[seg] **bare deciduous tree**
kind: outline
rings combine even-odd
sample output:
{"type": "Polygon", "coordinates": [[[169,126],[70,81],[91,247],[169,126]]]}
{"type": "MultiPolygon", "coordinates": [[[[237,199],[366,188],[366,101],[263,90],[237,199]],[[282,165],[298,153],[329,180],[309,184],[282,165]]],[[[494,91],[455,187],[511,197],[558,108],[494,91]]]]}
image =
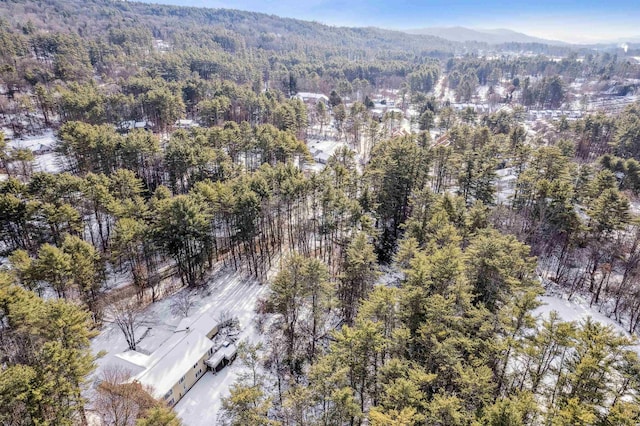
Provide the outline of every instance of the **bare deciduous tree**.
{"type": "Polygon", "coordinates": [[[175,315],[179,315],[183,317],[188,317],[190,312],[193,308],[195,303],[195,299],[194,294],[189,290],[191,289],[186,288],[179,292],[175,297],[170,306],[171,312],[175,315]]]}
{"type": "Polygon", "coordinates": [[[112,321],[121,330],[124,335],[130,350],[136,350],[137,341],[135,334],[136,330],[139,326],[144,325],[145,319],[144,312],[139,302],[134,298],[128,298],[111,303],[106,310],[107,314],[106,319],[112,321]]]}

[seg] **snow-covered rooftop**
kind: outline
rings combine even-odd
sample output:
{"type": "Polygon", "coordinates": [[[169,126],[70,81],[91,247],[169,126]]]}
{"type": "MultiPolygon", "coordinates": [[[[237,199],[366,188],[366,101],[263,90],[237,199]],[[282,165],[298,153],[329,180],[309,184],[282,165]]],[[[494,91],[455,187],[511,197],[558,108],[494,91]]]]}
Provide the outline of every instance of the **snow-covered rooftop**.
{"type": "Polygon", "coordinates": [[[235,344],[230,343],[226,346],[223,345],[220,349],[213,354],[211,358],[206,361],[206,364],[214,368],[225,358],[229,360],[237,353],[237,348],[235,344]]]}
{"type": "Polygon", "coordinates": [[[127,120],[129,121],[124,121],[120,123],[119,127],[122,129],[127,130],[139,129],[143,129],[146,127],[153,127],[153,122],[143,121],[127,120]]]}
{"type": "Polygon", "coordinates": [[[199,124],[194,121],[195,120],[187,119],[180,119],[176,121],[175,126],[183,128],[188,127],[199,127],[199,124]]]}
{"type": "Polygon", "coordinates": [[[115,355],[113,359],[110,363],[111,365],[120,367],[127,371],[132,375],[138,375],[146,369],[150,361],[150,356],[139,352],[129,350],[115,355]]]}
{"type": "Polygon", "coordinates": [[[115,356],[126,361],[138,366],[142,367],[146,367],[149,365],[151,357],[148,355],[137,351],[129,350],[130,351],[123,352],[115,356]]]}
{"type": "Polygon", "coordinates": [[[213,347],[213,342],[200,332],[194,330],[182,331],[177,331],[159,348],[149,356],[148,368],[133,378],[142,384],[151,387],[154,395],[158,398],[163,397],[190,369],[195,364],[213,347]]]}
{"type": "Polygon", "coordinates": [[[304,100],[308,99],[312,99],[319,100],[321,99],[327,101],[330,99],[325,95],[320,93],[303,92],[299,92],[294,96],[304,100]]]}
{"type": "Polygon", "coordinates": [[[180,321],[176,329],[176,332],[181,331],[194,330],[201,333],[206,336],[213,330],[218,326],[218,322],[213,316],[213,311],[206,311],[195,317],[186,317],[180,321]]]}

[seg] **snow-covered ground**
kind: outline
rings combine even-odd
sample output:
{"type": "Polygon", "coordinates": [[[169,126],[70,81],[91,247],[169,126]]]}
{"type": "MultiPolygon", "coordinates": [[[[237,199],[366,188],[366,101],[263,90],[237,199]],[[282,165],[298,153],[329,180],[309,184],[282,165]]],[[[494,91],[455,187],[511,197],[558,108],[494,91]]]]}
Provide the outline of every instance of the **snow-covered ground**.
{"type": "MultiPolygon", "coordinates": [[[[238,318],[242,330],[238,340],[256,341],[259,337],[253,322],[256,301],[267,292],[268,287],[260,284],[254,280],[234,271],[222,270],[214,275],[205,288],[194,293],[194,305],[189,313],[189,317],[195,317],[205,312],[209,312],[215,317],[223,314],[238,318]]],[[[216,420],[221,404],[221,397],[227,395],[229,387],[243,368],[240,362],[236,362],[215,375],[208,371],[176,406],[176,410],[186,426],[211,425],[216,424],[216,420]]],[[[139,351],[149,353],[155,350],[172,334],[183,317],[173,313],[171,307],[178,294],[151,305],[146,309],[144,326],[138,329],[137,336],[144,336],[139,345],[139,351]]],[[[127,344],[122,333],[114,324],[106,324],[101,333],[91,341],[93,354],[103,353],[102,357],[97,360],[97,368],[91,379],[99,378],[106,367],[113,363],[115,355],[127,350],[127,344]]],[[[180,291],[191,291],[185,288],[180,291]]]]}
{"type": "Polygon", "coordinates": [[[51,173],[61,173],[64,169],[62,165],[61,159],[59,155],[55,153],[45,153],[47,154],[36,155],[33,162],[34,166],[34,171],[46,172],[51,173]]]}
{"type": "MultiPolygon", "coordinates": [[[[574,295],[571,300],[567,300],[567,296],[560,293],[546,293],[545,295],[539,298],[543,304],[535,310],[534,315],[538,315],[541,317],[548,318],[549,314],[553,311],[557,312],[563,321],[572,321],[579,322],[584,320],[589,316],[595,321],[607,326],[611,326],[614,330],[627,337],[631,337],[624,327],[612,319],[607,317],[590,306],[587,300],[578,295],[574,295]]],[[[634,348],[640,355],[640,345],[636,344],[634,348]]]]}
{"type": "Polygon", "coordinates": [[[578,296],[574,296],[571,301],[567,300],[566,296],[553,294],[547,294],[539,298],[543,305],[536,309],[535,313],[547,317],[551,311],[557,311],[563,321],[574,321],[579,322],[589,317],[605,325],[610,325],[626,334],[623,328],[613,320],[593,309],[589,307],[587,301],[578,296]]]}
{"type": "Polygon", "coordinates": [[[639,200],[634,199],[630,200],[630,209],[629,209],[633,216],[639,216],[640,214],[640,200],[639,200]]]}
{"type": "Polygon", "coordinates": [[[496,170],[496,204],[509,204],[515,192],[515,186],[517,179],[517,177],[513,168],[503,168],[505,169],[496,170]]]}
{"type": "Polygon", "coordinates": [[[476,90],[476,94],[480,102],[486,102],[488,99],[489,86],[487,85],[481,85],[483,86],[478,86],[476,90]]]}
{"type": "Polygon", "coordinates": [[[131,272],[127,270],[123,271],[117,271],[112,268],[107,269],[105,288],[108,291],[125,287],[133,282],[133,278],[131,272]]]}
{"type": "Polygon", "coordinates": [[[33,136],[29,136],[17,139],[9,139],[7,142],[8,147],[18,149],[28,149],[35,153],[35,157],[33,162],[35,171],[54,173],[58,173],[62,171],[62,163],[61,159],[56,153],[52,152],[54,146],[57,141],[53,130],[50,129],[45,131],[42,135],[33,136]]]}
{"type": "Polygon", "coordinates": [[[33,151],[37,150],[42,146],[47,147],[51,147],[56,143],[56,138],[53,130],[50,129],[45,131],[42,135],[33,136],[29,136],[21,138],[15,139],[11,139],[7,141],[7,145],[12,148],[21,149],[27,148],[33,151]]]}
{"type": "Polygon", "coordinates": [[[449,88],[446,84],[445,75],[442,75],[434,87],[434,96],[442,102],[450,101],[448,102],[454,102],[455,98],[455,91],[449,88]]]}
{"type": "Polygon", "coordinates": [[[380,266],[380,276],[378,277],[377,284],[387,286],[399,286],[404,276],[404,273],[400,271],[396,267],[384,266],[380,266]]]}

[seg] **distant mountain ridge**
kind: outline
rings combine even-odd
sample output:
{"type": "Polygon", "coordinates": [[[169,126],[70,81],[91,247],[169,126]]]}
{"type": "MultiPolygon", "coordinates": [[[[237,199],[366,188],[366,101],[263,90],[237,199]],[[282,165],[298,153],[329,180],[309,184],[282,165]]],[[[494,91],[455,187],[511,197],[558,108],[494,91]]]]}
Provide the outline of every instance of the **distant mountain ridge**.
{"type": "MultiPolygon", "coordinates": [[[[348,51],[353,56],[366,56],[370,59],[379,55],[386,58],[401,57],[408,54],[441,57],[465,50],[462,44],[432,36],[415,34],[408,36],[405,32],[374,27],[358,27],[332,26],[313,21],[282,17],[263,13],[232,9],[158,4],[149,1],[105,0],[13,0],[0,2],[0,20],[4,22],[30,22],[41,32],[57,32],[64,28],[73,32],[84,31],[82,36],[92,38],[95,34],[107,33],[113,28],[127,28],[151,32],[155,38],[169,40],[178,33],[180,37],[192,38],[195,30],[210,32],[199,43],[217,42],[225,51],[232,53],[244,46],[281,52],[292,51],[303,45],[307,51],[323,52],[330,51],[340,55],[348,51]],[[86,31],[87,23],[93,26],[91,31],[86,31]]],[[[168,0],[177,3],[186,3],[182,0],[168,0]]]]}
{"type": "Polygon", "coordinates": [[[619,38],[611,40],[605,40],[601,43],[631,43],[636,44],[640,43],[640,35],[636,35],[638,36],[632,36],[624,38],[619,38]]]}
{"type": "Polygon", "coordinates": [[[458,26],[453,27],[431,27],[405,30],[406,33],[413,34],[427,35],[439,37],[450,41],[461,42],[473,41],[494,44],[510,43],[514,42],[519,43],[537,43],[566,46],[570,44],[562,41],[544,39],[507,29],[474,29],[458,26]]]}

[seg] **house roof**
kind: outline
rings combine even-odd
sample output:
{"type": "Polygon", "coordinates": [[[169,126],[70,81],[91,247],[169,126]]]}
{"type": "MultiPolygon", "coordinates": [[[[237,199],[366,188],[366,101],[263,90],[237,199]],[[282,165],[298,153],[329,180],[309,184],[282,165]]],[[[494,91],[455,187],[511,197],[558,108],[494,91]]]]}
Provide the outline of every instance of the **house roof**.
{"type": "Polygon", "coordinates": [[[127,120],[129,121],[124,121],[120,123],[120,128],[123,129],[129,130],[138,129],[142,129],[148,126],[150,127],[154,124],[148,121],[143,121],[127,120]]]}
{"type": "Polygon", "coordinates": [[[175,125],[178,126],[185,126],[198,127],[198,122],[197,124],[194,120],[188,119],[180,119],[176,121],[175,125]]]}
{"type": "Polygon", "coordinates": [[[129,350],[115,355],[115,356],[111,363],[112,365],[120,367],[134,376],[140,373],[146,369],[150,358],[149,355],[144,354],[139,352],[129,350]]]}
{"type": "Polygon", "coordinates": [[[225,346],[220,347],[206,362],[206,364],[214,368],[225,358],[229,360],[237,353],[237,348],[235,344],[231,343],[225,346]]]}
{"type": "Polygon", "coordinates": [[[152,388],[155,397],[161,398],[194,366],[213,346],[213,342],[202,333],[195,330],[177,331],[154,352],[149,357],[146,369],[132,378],[144,385],[152,388]]]}
{"type": "Polygon", "coordinates": [[[150,357],[149,355],[140,352],[129,350],[116,355],[119,358],[140,367],[146,367],[149,365],[150,357]]]}
{"type": "Polygon", "coordinates": [[[176,329],[176,332],[180,331],[193,330],[197,331],[203,334],[203,335],[207,335],[214,329],[218,326],[218,321],[213,318],[212,312],[206,311],[201,314],[197,316],[193,317],[186,317],[180,321],[176,329]]]}
{"type": "Polygon", "coordinates": [[[321,99],[327,101],[330,99],[325,95],[320,93],[302,92],[298,92],[295,96],[304,99],[312,99],[319,100],[321,99]]]}

